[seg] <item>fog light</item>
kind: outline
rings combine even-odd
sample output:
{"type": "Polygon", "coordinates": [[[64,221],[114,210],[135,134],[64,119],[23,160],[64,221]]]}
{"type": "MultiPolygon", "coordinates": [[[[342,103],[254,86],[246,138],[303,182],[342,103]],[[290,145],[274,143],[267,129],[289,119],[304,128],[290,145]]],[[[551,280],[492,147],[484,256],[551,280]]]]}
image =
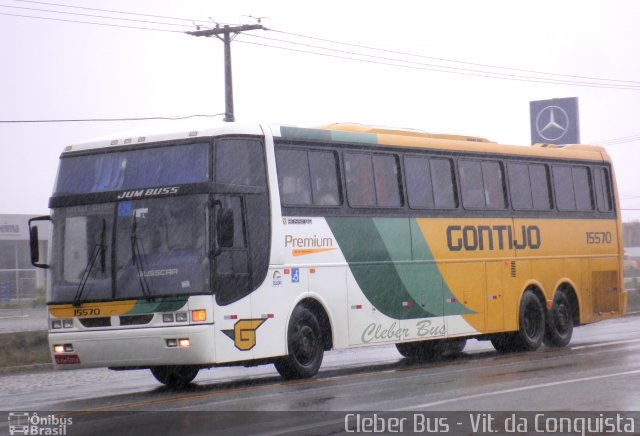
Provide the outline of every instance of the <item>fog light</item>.
{"type": "Polygon", "coordinates": [[[71,344],[64,344],[63,346],[64,352],[73,352],[74,350],[73,345],[71,344]]]}
{"type": "Polygon", "coordinates": [[[56,353],[63,353],[64,351],[64,345],[58,344],[57,344],[53,346],[55,354],[56,353]]]}
{"type": "Polygon", "coordinates": [[[188,318],[187,317],[187,313],[185,312],[177,312],[175,316],[176,322],[186,322],[188,318]]]}
{"type": "Polygon", "coordinates": [[[53,320],[51,321],[51,325],[52,329],[61,329],[62,327],[62,320],[56,319],[58,320],[53,320]]]}
{"type": "Polygon", "coordinates": [[[65,319],[62,321],[63,327],[64,328],[73,328],[73,319],[65,319]]]}
{"type": "Polygon", "coordinates": [[[178,343],[179,347],[185,348],[190,346],[190,339],[186,338],[182,338],[184,339],[178,339],[178,343]]]}
{"type": "Polygon", "coordinates": [[[163,322],[166,323],[174,322],[174,317],[173,313],[166,313],[164,314],[163,315],[163,322]]]}
{"type": "Polygon", "coordinates": [[[167,347],[177,347],[178,345],[177,339],[166,339],[166,343],[167,347]]]}
{"type": "Polygon", "coordinates": [[[192,321],[195,322],[201,322],[206,321],[206,310],[202,309],[203,310],[196,310],[192,311],[192,321]]]}

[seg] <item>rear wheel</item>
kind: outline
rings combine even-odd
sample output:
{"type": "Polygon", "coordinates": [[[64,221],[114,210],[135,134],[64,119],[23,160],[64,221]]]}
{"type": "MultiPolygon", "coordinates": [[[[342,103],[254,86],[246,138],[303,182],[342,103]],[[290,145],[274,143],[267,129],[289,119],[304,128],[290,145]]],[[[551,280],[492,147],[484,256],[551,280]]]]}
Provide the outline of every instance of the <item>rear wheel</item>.
{"type": "Polygon", "coordinates": [[[409,359],[422,360],[429,360],[436,359],[447,356],[451,356],[459,354],[464,348],[466,344],[466,339],[452,339],[448,340],[435,340],[415,342],[405,343],[399,343],[395,345],[401,355],[409,359]]]}
{"type": "Polygon", "coordinates": [[[291,319],[288,330],[288,346],[289,352],[288,356],[281,358],[275,362],[274,366],[281,376],[286,379],[297,379],[313,377],[318,371],[322,362],[324,351],[324,345],[320,326],[316,317],[311,311],[302,306],[297,306],[292,313],[291,319]]]}
{"type": "Polygon", "coordinates": [[[198,368],[190,366],[160,366],[150,368],[150,370],[153,375],[159,382],[164,384],[173,388],[184,388],[193,381],[199,372],[198,368]]]}
{"type": "Polygon", "coordinates": [[[554,299],[552,308],[547,315],[547,321],[544,339],[545,346],[553,347],[564,347],[570,342],[573,330],[573,322],[570,303],[568,298],[565,292],[558,291],[554,299]]]}
{"type": "Polygon", "coordinates": [[[533,351],[539,348],[545,335],[545,310],[540,300],[532,290],[526,290],[521,299],[519,314],[519,331],[494,335],[491,339],[492,344],[496,350],[500,352],[523,351],[533,351]]]}
{"type": "Polygon", "coordinates": [[[467,339],[464,338],[460,339],[450,339],[445,342],[445,348],[444,355],[448,356],[452,356],[460,354],[466,346],[467,339]]]}

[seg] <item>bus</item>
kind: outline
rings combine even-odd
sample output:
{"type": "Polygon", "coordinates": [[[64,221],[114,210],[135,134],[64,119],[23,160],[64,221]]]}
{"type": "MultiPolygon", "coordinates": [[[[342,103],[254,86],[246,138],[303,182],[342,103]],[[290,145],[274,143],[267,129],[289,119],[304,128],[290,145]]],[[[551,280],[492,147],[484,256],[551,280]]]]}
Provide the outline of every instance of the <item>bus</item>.
{"type": "Polygon", "coordinates": [[[394,344],[401,355],[410,359],[436,358],[461,352],[467,339],[489,340],[499,352],[534,351],[542,345],[561,348],[569,343],[574,327],[623,315],[627,306],[622,276],[623,242],[614,172],[606,151],[598,146],[537,144],[529,147],[501,145],[482,138],[351,124],[335,124],[313,128],[222,123],[196,131],[153,136],[133,136],[69,145],[61,155],[57,179],[49,204],[51,215],[30,220],[32,262],[50,273],[47,295],[50,352],[56,369],[107,367],[115,370],[148,369],[160,383],[180,388],[190,383],[201,369],[220,366],[272,364],[285,379],[310,378],[319,371],[325,350],[394,344]],[[52,242],[46,258],[38,252],[38,221],[52,221],[52,242]]]}

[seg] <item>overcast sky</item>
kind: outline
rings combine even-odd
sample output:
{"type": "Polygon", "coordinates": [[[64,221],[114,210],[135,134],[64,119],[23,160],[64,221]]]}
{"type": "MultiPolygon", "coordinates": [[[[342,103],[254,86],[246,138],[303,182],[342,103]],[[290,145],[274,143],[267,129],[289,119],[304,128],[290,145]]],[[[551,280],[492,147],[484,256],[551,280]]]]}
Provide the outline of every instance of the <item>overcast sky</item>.
{"type": "MultiPolygon", "coordinates": [[[[247,15],[266,18],[261,22],[272,30],[247,32],[236,38],[232,45],[236,121],[242,122],[271,122],[309,126],[338,122],[354,122],[420,129],[431,132],[481,136],[505,144],[530,146],[529,101],[553,98],[579,97],[581,142],[606,145],[616,168],[624,221],[640,219],[640,44],[640,0],[550,0],[333,1],[302,3],[298,1],[170,1],[62,0],[51,2],[0,0],[0,121],[182,116],[224,113],[223,45],[218,39],[184,35],[197,24],[212,27],[213,22],[255,24],[247,15]]],[[[128,130],[184,129],[222,119],[218,117],[176,121],[0,123],[0,213],[46,213],[61,150],[71,143],[128,130]]]]}

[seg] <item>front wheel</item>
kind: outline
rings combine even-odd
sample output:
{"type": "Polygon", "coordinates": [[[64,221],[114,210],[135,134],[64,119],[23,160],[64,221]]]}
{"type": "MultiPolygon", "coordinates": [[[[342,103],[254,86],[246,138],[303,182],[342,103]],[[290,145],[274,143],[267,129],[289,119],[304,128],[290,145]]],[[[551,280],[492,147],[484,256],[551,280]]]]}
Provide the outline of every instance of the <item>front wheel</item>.
{"type": "Polygon", "coordinates": [[[173,388],[183,388],[193,381],[199,372],[198,368],[190,366],[160,366],[149,368],[154,377],[161,383],[173,388]]]}
{"type": "Polygon", "coordinates": [[[300,379],[313,377],[318,371],[322,363],[324,351],[324,345],[321,330],[318,320],[312,312],[303,306],[297,306],[294,310],[292,314],[288,330],[288,346],[289,354],[285,357],[278,359],[274,364],[275,368],[284,379],[300,379]]]}

